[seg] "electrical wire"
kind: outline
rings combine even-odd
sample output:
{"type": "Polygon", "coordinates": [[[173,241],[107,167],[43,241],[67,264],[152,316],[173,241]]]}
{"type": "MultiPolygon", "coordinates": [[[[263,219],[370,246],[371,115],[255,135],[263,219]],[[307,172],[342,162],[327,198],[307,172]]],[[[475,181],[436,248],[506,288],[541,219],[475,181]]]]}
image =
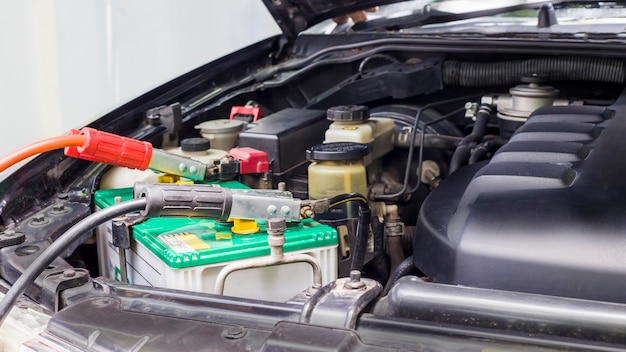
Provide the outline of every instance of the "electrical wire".
{"type": "Polygon", "coordinates": [[[357,193],[348,193],[343,197],[341,197],[345,195],[330,198],[329,200],[330,204],[329,203],[329,208],[332,208],[337,206],[348,202],[357,201],[357,202],[367,204],[367,200],[364,196],[357,193]]]}
{"type": "Polygon", "coordinates": [[[16,281],[9,290],[0,302],[0,327],[19,298],[29,286],[45,269],[56,258],[73,242],[85,233],[114,218],[132,212],[142,210],[146,207],[147,201],[145,198],[141,198],[117,204],[96,212],[90,215],[74,225],[64,233],[38,256],[16,281]]]}
{"type": "Polygon", "coordinates": [[[358,71],[359,73],[363,73],[365,67],[369,61],[376,59],[385,59],[393,63],[397,63],[400,61],[399,60],[392,56],[387,54],[374,54],[374,55],[367,57],[361,61],[361,62],[358,67],[358,71]]]}
{"type": "Polygon", "coordinates": [[[63,136],[59,136],[46,139],[25,146],[7,155],[0,160],[0,173],[15,164],[30,157],[41,153],[72,146],[81,146],[85,143],[86,137],[82,135],[67,135],[63,136]]]}
{"type": "MultiPolygon", "coordinates": [[[[428,104],[425,105],[419,108],[415,118],[411,135],[411,141],[408,152],[407,161],[402,189],[396,193],[390,194],[375,195],[375,200],[388,200],[404,195],[407,190],[411,168],[411,161],[414,153],[415,145],[414,141],[417,136],[417,132],[420,120],[424,111],[433,107],[447,104],[476,97],[478,95],[474,94],[472,95],[464,96],[440,101],[428,104]]],[[[463,109],[458,109],[451,113],[433,121],[440,121],[448,118],[457,113],[463,109]]],[[[420,139],[423,144],[423,137],[425,132],[423,127],[420,132],[421,134],[420,139]]],[[[418,175],[421,175],[421,160],[418,169],[418,175]]],[[[422,144],[420,144],[420,155],[423,155],[423,151],[422,144]]],[[[417,189],[420,184],[418,180],[417,186],[413,189],[417,189]]]]}

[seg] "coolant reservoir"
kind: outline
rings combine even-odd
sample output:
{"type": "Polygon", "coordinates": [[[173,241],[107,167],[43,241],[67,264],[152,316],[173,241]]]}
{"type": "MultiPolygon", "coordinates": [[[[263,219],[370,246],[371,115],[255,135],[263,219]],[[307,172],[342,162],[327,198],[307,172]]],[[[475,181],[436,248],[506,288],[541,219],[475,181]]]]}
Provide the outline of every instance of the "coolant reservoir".
{"type": "Polygon", "coordinates": [[[213,148],[225,150],[229,150],[237,146],[239,135],[243,127],[243,121],[238,120],[220,119],[216,119],[203,122],[194,127],[200,130],[201,136],[211,141],[213,148]]]}
{"type": "MultiPolygon", "coordinates": [[[[158,182],[158,174],[150,170],[142,170],[130,169],[122,167],[112,167],[103,177],[100,184],[100,189],[114,189],[119,188],[132,187],[135,182],[141,182],[154,183],[158,182]]],[[[167,152],[188,157],[206,164],[212,164],[214,160],[218,160],[226,156],[227,152],[223,150],[216,149],[212,149],[209,140],[202,138],[189,138],[181,140],[181,147],[176,147],[164,149],[167,152]]]]}
{"type": "Polygon", "coordinates": [[[333,122],[329,127],[325,134],[325,139],[324,143],[345,142],[366,143],[370,145],[370,153],[364,160],[366,165],[388,153],[393,149],[392,138],[395,125],[392,119],[386,118],[370,118],[369,110],[366,106],[354,105],[343,105],[329,108],[327,112],[327,118],[333,122]]]}
{"type": "Polygon", "coordinates": [[[369,149],[367,144],[348,142],[338,142],[336,143],[328,143],[316,145],[307,151],[307,159],[313,162],[308,169],[309,191],[309,197],[312,199],[318,199],[335,196],[341,194],[355,192],[367,195],[368,190],[367,186],[365,165],[363,159],[368,155],[369,149]]]}

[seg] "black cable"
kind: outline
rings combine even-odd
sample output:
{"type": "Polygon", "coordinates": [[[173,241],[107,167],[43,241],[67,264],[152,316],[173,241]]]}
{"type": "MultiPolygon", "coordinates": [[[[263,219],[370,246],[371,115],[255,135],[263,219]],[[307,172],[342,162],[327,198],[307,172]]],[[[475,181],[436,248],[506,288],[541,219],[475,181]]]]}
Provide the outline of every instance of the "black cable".
{"type": "Polygon", "coordinates": [[[358,270],[362,272],[365,261],[365,255],[367,251],[367,246],[369,234],[369,227],[371,219],[371,210],[369,207],[365,207],[360,204],[359,207],[359,215],[356,232],[356,241],[355,248],[352,254],[352,258],[350,270],[358,270]]]}
{"type": "Polygon", "coordinates": [[[84,234],[94,229],[98,226],[116,217],[132,212],[145,209],[147,200],[142,198],[113,205],[90,215],[74,225],[64,233],[38,256],[16,281],[9,290],[0,302],[0,327],[19,298],[29,286],[45,269],[56,258],[73,242],[84,234]]]}
{"type": "Polygon", "coordinates": [[[357,202],[359,207],[356,234],[356,241],[354,250],[352,254],[351,266],[351,270],[357,270],[362,271],[364,265],[368,239],[369,235],[369,227],[371,220],[371,211],[366,197],[359,193],[352,193],[342,194],[329,198],[329,209],[348,202],[357,202]]]}
{"type": "Polygon", "coordinates": [[[385,286],[383,291],[380,296],[386,296],[392,287],[401,277],[417,273],[418,271],[414,264],[414,259],[412,255],[403,260],[397,267],[389,278],[385,286]]]}

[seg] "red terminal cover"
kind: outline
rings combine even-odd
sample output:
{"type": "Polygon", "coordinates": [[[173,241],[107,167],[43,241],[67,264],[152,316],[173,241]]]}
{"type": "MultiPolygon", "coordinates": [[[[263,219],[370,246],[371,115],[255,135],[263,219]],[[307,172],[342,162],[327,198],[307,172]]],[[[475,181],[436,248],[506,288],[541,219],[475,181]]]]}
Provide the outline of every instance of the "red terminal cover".
{"type": "Polygon", "coordinates": [[[268,172],[269,170],[268,154],[266,152],[247,147],[242,147],[240,148],[234,148],[229,151],[228,156],[232,157],[240,161],[240,174],[263,173],[268,172]]]}
{"type": "Polygon", "coordinates": [[[230,117],[231,121],[237,115],[252,115],[253,117],[253,122],[256,122],[260,117],[261,112],[261,108],[257,107],[234,106],[231,108],[230,117]]]}
{"type": "Polygon", "coordinates": [[[134,169],[144,170],[148,168],[152,154],[152,145],[148,142],[141,141],[101,131],[91,128],[86,127],[80,130],[73,129],[69,131],[68,135],[85,135],[86,139],[84,144],[78,147],[74,146],[65,148],[64,152],[66,156],[97,162],[101,162],[109,165],[126,167],[134,169]]]}

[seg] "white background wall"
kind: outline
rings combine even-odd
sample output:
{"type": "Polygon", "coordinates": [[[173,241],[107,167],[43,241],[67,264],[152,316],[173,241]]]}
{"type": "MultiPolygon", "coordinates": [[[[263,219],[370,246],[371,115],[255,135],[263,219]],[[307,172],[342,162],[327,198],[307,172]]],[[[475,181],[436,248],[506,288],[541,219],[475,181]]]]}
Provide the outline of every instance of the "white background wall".
{"type": "Polygon", "coordinates": [[[280,32],[278,28],[260,0],[230,0],[226,1],[204,0],[17,0],[13,1],[0,1],[0,156],[28,143],[47,137],[63,134],[72,127],[80,127],[107,111],[134,97],[218,57],[280,32]]]}

